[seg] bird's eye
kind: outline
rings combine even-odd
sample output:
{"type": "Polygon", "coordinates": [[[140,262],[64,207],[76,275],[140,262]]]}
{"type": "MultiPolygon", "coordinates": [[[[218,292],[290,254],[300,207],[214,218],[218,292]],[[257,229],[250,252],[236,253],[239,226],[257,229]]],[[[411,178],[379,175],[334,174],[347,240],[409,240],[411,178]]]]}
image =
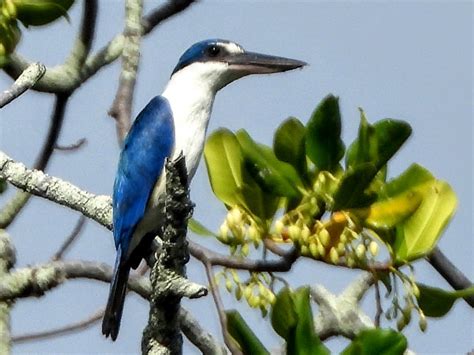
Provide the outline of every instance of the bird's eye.
{"type": "Polygon", "coordinates": [[[210,57],[216,57],[220,52],[220,48],[218,46],[214,45],[209,47],[208,46],[207,52],[210,57]]]}

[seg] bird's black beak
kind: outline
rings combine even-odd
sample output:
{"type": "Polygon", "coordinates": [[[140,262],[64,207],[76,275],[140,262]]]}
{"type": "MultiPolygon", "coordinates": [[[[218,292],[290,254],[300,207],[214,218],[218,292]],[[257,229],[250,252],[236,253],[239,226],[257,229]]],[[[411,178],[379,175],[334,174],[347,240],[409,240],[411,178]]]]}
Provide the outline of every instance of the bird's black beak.
{"type": "Polygon", "coordinates": [[[229,66],[234,68],[247,74],[261,74],[281,72],[300,68],[308,64],[299,60],[251,52],[244,52],[242,53],[234,54],[227,59],[229,66]]]}

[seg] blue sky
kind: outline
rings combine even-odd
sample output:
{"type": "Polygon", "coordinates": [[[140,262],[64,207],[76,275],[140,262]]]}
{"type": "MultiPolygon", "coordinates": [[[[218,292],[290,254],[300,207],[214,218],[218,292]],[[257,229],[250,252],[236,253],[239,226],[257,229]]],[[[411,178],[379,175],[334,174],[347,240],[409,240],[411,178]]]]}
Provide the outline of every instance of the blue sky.
{"type": "MultiPolygon", "coordinates": [[[[178,58],[187,47],[198,40],[217,37],[234,40],[249,50],[297,58],[311,64],[303,70],[261,77],[250,77],[234,83],[217,95],[209,130],[225,127],[235,130],[244,127],[258,141],[270,143],[275,129],[283,119],[291,115],[306,121],[317,103],[329,92],[339,96],[343,117],[343,138],[348,142],[355,138],[359,119],[357,107],[363,107],[370,122],[387,117],[408,120],[415,133],[390,166],[390,176],[396,176],[413,162],[418,162],[452,185],[459,198],[458,212],[440,242],[441,249],[473,280],[472,195],[472,101],[473,93],[472,22],[473,6],[471,2],[325,1],[292,2],[288,1],[201,1],[179,16],[163,24],[143,41],[142,56],[134,105],[135,114],[154,96],[161,93],[178,58]]],[[[116,91],[120,67],[118,62],[103,70],[75,93],[68,108],[60,143],[69,144],[85,136],[88,144],[76,154],[56,153],[47,171],[94,193],[110,195],[119,151],[113,121],[106,115],[116,91]]],[[[14,334],[53,327],[84,317],[106,303],[107,285],[84,281],[72,281],[37,300],[21,301],[14,305],[12,326],[14,334]]],[[[18,252],[18,267],[46,261],[73,227],[78,217],[77,213],[35,198],[9,230],[18,252]]],[[[29,166],[33,163],[45,134],[53,101],[51,96],[30,91],[0,112],[0,149],[29,166]]],[[[14,347],[14,353],[136,353],[148,312],[146,302],[130,294],[125,308],[121,333],[116,343],[103,339],[98,326],[77,334],[40,342],[22,344],[14,347]]],[[[411,348],[418,353],[465,353],[473,348],[473,312],[464,302],[458,302],[447,318],[430,321],[425,335],[419,331],[415,321],[406,331],[411,348]]],[[[49,27],[25,30],[18,51],[28,57],[51,66],[61,63],[70,49],[79,20],[80,1],[71,10],[71,23],[61,20],[49,27]]],[[[338,293],[357,274],[310,262],[299,262],[288,275],[292,285],[320,284],[338,293]]],[[[112,235],[93,222],[89,222],[83,235],[67,257],[114,262],[112,235]]],[[[202,163],[192,183],[192,198],[197,205],[194,217],[217,229],[226,211],[213,196],[202,163]]],[[[100,1],[99,24],[94,49],[98,49],[122,29],[123,23],[122,1],[100,1]]],[[[195,301],[185,301],[186,305],[214,335],[220,332],[214,306],[209,297],[195,301]]],[[[245,314],[267,345],[276,347],[277,341],[266,322],[230,297],[224,296],[228,308],[237,308],[245,314]]],[[[427,263],[416,263],[416,277],[425,283],[446,287],[445,283],[427,263]]],[[[191,261],[188,270],[189,278],[205,284],[204,272],[198,263],[191,261]]],[[[346,341],[336,339],[327,343],[336,352],[346,345],[346,341]]],[[[373,315],[373,296],[368,294],[363,306],[373,315]]],[[[0,89],[10,85],[11,79],[0,74],[0,89]]],[[[155,1],[147,1],[147,10],[159,4],[155,1]]],[[[191,237],[207,245],[214,245],[212,241],[191,237]]],[[[186,347],[186,353],[197,353],[192,347],[186,347]]],[[[0,199],[2,205],[12,192],[0,199]]]]}

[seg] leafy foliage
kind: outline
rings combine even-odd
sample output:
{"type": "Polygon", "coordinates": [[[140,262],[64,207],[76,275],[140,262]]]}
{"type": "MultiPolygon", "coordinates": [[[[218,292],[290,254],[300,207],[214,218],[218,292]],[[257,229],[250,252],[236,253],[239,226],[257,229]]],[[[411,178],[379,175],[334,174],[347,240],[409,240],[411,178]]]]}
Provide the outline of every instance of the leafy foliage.
{"type": "MultiPolygon", "coordinates": [[[[232,254],[248,255],[251,244],[258,250],[268,239],[275,243],[290,243],[302,256],[334,265],[380,272],[377,278],[384,281],[393,305],[386,313],[387,319],[397,319],[397,326],[400,331],[410,322],[412,311],[418,312],[420,329],[426,330],[426,316],[441,316],[448,312],[455,300],[469,293],[470,289],[452,293],[416,284],[413,274],[405,274],[400,267],[424,257],[432,251],[453,215],[457,204],[457,198],[448,183],[437,180],[428,170],[415,163],[398,176],[387,180],[388,164],[411,135],[412,130],[407,122],[394,119],[383,119],[371,124],[361,108],[358,136],[346,149],[341,139],[341,117],[338,98],[329,94],[316,108],[305,125],[295,117],[288,118],[276,129],[272,148],[255,142],[245,130],[239,130],[235,134],[222,128],[210,136],[205,148],[205,158],[213,192],[230,210],[216,237],[219,241],[229,246],[232,254]],[[380,248],[384,248],[391,260],[382,262],[377,259],[380,248]],[[403,297],[398,294],[397,279],[403,283],[405,292],[403,297]],[[339,163],[345,157],[345,168],[339,163]]],[[[260,308],[264,317],[271,307],[271,322],[274,329],[285,341],[287,354],[325,354],[327,350],[314,332],[312,314],[307,287],[293,292],[286,286],[277,294],[271,274],[253,273],[248,281],[241,281],[235,271],[223,270],[228,291],[233,292],[238,300],[245,298],[251,307],[260,308]]],[[[401,354],[406,348],[406,339],[397,331],[377,329],[361,332],[343,354],[401,354]]],[[[192,225],[198,233],[210,235],[210,231],[192,225]]],[[[243,348],[241,333],[250,334],[247,330],[235,335],[243,348]]]]}
{"type": "Polygon", "coordinates": [[[360,332],[356,338],[352,342],[341,354],[346,355],[403,355],[407,347],[407,340],[402,334],[390,329],[371,329],[360,332]]]}

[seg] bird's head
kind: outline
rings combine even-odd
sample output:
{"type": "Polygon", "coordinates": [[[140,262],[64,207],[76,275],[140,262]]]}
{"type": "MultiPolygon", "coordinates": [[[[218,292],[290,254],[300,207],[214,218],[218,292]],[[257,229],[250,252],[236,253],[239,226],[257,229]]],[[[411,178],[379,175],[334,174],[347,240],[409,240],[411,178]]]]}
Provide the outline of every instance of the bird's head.
{"type": "Polygon", "coordinates": [[[266,74],[286,71],[303,67],[306,63],[298,60],[246,51],[238,44],[227,40],[215,39],[211,39],[196,43],[183,53],[173,71],[172,76],[185,76],[192,80],[197,80],[204,85],[208,84],[215,92],[237,79],[252,74],[266,74]]]}

